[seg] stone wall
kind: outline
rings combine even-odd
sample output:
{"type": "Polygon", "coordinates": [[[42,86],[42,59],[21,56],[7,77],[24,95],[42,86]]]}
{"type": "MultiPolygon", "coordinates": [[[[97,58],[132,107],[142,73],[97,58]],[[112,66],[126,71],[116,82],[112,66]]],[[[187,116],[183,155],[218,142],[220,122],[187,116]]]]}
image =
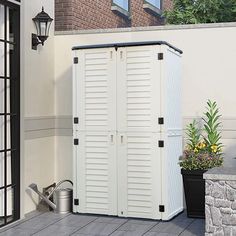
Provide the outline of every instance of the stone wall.
{"type": "Polygon", "coordinates": [[[206,179],[206,209],[205,207],[206,214],[206,232],[205,236],[236,236],[236,181],[230,180],[215,180],[206,179]]]}

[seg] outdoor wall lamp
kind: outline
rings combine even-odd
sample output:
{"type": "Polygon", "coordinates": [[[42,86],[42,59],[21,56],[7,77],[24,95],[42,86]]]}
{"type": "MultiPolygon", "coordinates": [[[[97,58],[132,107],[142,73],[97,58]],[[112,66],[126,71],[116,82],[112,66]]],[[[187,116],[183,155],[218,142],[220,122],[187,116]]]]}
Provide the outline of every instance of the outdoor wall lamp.
{"type": "Polygon", "coordinates": [[[44,45],[44,43],[47,39],[49,36],[49,31],[51,24],[53,20],[45,11],[44,13],[44,9],[42,6],[42,10],[41,12],[37,14],[37,16],[32,19],[34,21],[36,28],[37,32],[37,36],[36,34],[32,34],[32,48],[33,50],[37,50],[37,47],[39,44],[44,45]]]}

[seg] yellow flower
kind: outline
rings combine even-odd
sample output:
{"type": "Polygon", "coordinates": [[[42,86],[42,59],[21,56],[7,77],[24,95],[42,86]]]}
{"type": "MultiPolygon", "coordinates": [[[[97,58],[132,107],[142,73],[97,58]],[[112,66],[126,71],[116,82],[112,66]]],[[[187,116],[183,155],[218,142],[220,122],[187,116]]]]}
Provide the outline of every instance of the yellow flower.
{"type": "Polygon", "coordinates": [[[211,148],[212,152],[216,153],[218,150],[218,146],[216,145],[212,145],[211,148]]]}
{"type": "Polygon", "coordinates": [[[203,142],[201,142],[198,144],[198,148],[201,149],[205,148],[206,146],[207,145],[203,142]]]}
{"type": "Polygon", "coordinates": [[[198,153],[198,150],[195,146],[194,152],[197,153],[198,153]]]}

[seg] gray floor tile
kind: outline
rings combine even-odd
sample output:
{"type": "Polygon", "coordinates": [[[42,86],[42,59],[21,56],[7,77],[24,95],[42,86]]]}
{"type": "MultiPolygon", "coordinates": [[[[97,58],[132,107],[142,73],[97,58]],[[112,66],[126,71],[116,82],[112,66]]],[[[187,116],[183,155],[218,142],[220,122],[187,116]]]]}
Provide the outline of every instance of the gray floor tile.
{"type": "Polygon", "coordinates": [[[103,217],[79,215],[71,215],[73,214],[63,215],[55,214],[51,212],[41,214],[37,212],[33,212],[24,220],[19,222],[18,225],[12,225],[7,228],[2,229],[0,232],[0,236],[29,236],[34,234],[36,236],[63,236],[67,235],[86,236],[149,236],[176,236],[181,234],[181,236],[204,236],[205,220],[191,219],[187,218],[185,213],[180,215],[169,222],[165,222],[149,220],[129,219],[114,217],[103,217]]]}
{"type": "Polygon", "coordinates": [[[205,220],[200,220],[201,219],[197,220],[193,220],[195,221],[186,228],[186,230],[179,236],[204,236],[205,232],[205,220]]]}
{"type": "Polygon", "coordinates": [[[146,232],[152,228],[154,226],[150,224],[149,225],[147,224],[139,224],[133,223],[128,221],[128,222],[122,225],[119,229],[119,231],[136,231],[145,233],[146,232]]]}
{"type": "Polygon", "coordinates": [[[61,226],[76,227],[78,229],[85,226],[91,222],[97,219],[97,217],[92,216],[76,215],[70,215],[55,223],[55,225],[61,226]]]}
{"type": "Polygon", "coordinates": [[[36,232],[43,229],[48,226],[54,223],[55,223],[65,217],[60,215],[51,213],[52,214],[43,214],[37,217],[35,217],[18,225],[15,227],[13,228],[20,229],[29,229],[35,232],[36,232]]]}
{"type": "Polygon", "coordinates": [[[131,219],[130,218],[129,223],[138,224],[145,225],[149,225],[153,226],[159,223],[159,221],[147,220],[139,220],[131,219]]]}
{"type": "Polygon", "coordinates": [[[111,234],[120,226],[119,224],[105,223],[104,223],[93,222],[88,225],[80,229],[75,235],[82,234],[84,234],[94,236],[107,236],[111,234]]]}
{"type": "Polygon", "coordinates": [[[76,231],[78,229],[75,227],[63,226],[59,226],[54,224],[35,234],[33,235],[36,236],[47,236],[51,235],[64,236],[70,235],[76,231]]]}
{"type": "Polygon", "coordinates": [[[0,236],[29,236],[33,234],[34,230],[26,229],[20,229],[12,228],[8,230],[1,233],[0,232],[0,236]]]}
{"type": "Polygon", "coordinates": [[[182,216],[176,218],[171,221],[167,222],[160,222],[157,226],[153,227],[150,231],[152,232],[165,233],[173,234],[177,234],[177,235],[184,231],[193,221],[193,219],[186,218],[182,216]]]}
{"type": "Polygon", "coordinates": [[[110,235],[112,236],[142,236],[144,233],[141,231],[117,231],[119,230],[115,231],[115,232],[110,235]]]}
{"type": "Polygon", "coordinates": [[[146,232],[148,233],[144,234],[144,236],[178,236],[178,234],[163,233],[153,232],[146,232]]]}
{"type": "Polygon", "coordinates": [[[98,219],[97,219],[93,222],[104,223],[111,223],[118,224],[122,224],[128,221],[129,220],[121,218],[115,217],[98,217],[98,219]]]}
{"type": "Polygon", "coordinates": [[[43,212],[40,212],[36,210],[31,212],[30,212],[25,215],[25,220],[28,220],[34,217],[44,214],[43,212]]]}

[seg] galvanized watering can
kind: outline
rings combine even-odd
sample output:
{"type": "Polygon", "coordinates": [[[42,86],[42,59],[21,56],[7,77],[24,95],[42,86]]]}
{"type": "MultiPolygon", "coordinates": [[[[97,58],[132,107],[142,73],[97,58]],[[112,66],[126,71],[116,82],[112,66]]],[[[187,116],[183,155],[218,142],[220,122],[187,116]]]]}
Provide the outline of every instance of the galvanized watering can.
{"type": "Polygon", "coordinates": [[[39,197],[43,199],[54,211],[56,213],[64,214],[72,211],[72,206],[73,190],[70,188],[61,188],[60,190],[59,186],[64,183],[67,182],[71,183],[71,185],[73,185],[72,181],[68,180],[62,180],[64,181],[60,181],[50,193],[48,196],[46,196],[39,191],[37,185],[33,183],[29,185],[29,188],[39,195],[39,197]],[[50,198],[53,194],[53,201],[54,202],[50,201],[50,198]]]}

